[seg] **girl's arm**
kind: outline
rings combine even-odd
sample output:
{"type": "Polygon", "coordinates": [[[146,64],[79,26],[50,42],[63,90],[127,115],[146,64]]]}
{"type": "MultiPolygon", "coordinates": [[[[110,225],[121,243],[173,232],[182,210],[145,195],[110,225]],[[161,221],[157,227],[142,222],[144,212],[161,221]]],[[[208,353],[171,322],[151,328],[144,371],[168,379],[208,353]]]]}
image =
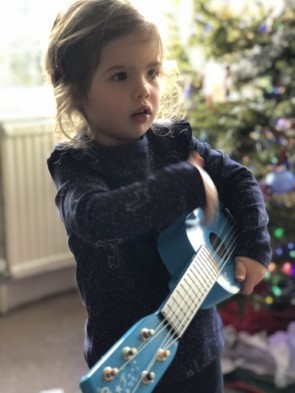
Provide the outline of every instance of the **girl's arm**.
{"type": "Polygon", "coordinates": [[[68,233],[74,233],[89,243],[93,244],[97,242],[114,240],[121,241],[133,239],[153,229],[160,230],[172,223],[180,216],[189,213],[197,207],[204,207],[206,200],[202,177],[196,167],[187,162],[169,165],[163,169],[158,171],[144,180],[115,190],[110,190],[104,181],[95,174],[91,174],[88,167],[74,158],[68,153],[63,153],[57,160],[52,158],[48,161],[49,169],[57,187],[56,204],[68,233]]]}
{"type": "Polygon", "coordinates": [[[213,150],[206,144],[201,143],[194,139],[192,148],[200,154],[204,161],[204,169],[211,177],[217,189],[220,201],[230,210],[237,223],[238,235],[237,247],[235,255],[252,259],[258,261],[267,267],[270,262],[271,255],[270,242],[270,237],[267,229],[268,221],[268,217],[263,198],[258,182],[250,171],[236,162],[232,160],[225,154],[221,152],[213,150]]]}
{"type": "Polygon", "coordinates": [[[230,210],[237,222],[238,234],[238,244],[236,252],[236,268],[235,273],[236,279],[242,283],[241,293],[247,295],[251,293],[256,285],[264,278],[271,256],[270,239],[267,228],[268,218],[264,205],[263,197],[258,184],[251,172],[233,161],[227,156],[219,152],[212,151],[207,145],[200,144],[196,141],[195,147],[203,154],[204,159],[199,157],[193,152],[191,156],[203,167],[208,170],[215,182],[221,198],[225,204],[230,210]],[[218,166],[219,171],[216,170],[218,166]]]}

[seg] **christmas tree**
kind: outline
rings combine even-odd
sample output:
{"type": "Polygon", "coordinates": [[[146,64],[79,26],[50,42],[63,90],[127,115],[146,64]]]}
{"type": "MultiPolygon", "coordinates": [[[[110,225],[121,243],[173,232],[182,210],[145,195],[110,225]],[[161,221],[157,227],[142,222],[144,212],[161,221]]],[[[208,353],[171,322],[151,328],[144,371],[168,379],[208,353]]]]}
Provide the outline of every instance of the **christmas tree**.
{"type": "MultiPolygon", "coordinates": [[[[275,310],[295,305],[295,131],[295,2],[290,0],[281,3],[281,7],[274,9],[263,6],[262,1],[236,2],[235,7],[239,6],[239,10],[233,8],[234,1],[196,0],[192,2],[192,8],[189,34],[183,41],[181,51],[175,52],[178,45],[170,44],[170,58],[178,58],[178,65],[183,82],[184,100],[187,111],[187,116],[197,137],[226,152],[233,158],[245,165],[254,173],[261,186],[270,220],[269,227],[273,251],[273,262],[264,281],[252,298],[255,304],[261,303],[269,309],[275,310]]],[[[179,25],[175,31],[179,33],[179,25]]]]}

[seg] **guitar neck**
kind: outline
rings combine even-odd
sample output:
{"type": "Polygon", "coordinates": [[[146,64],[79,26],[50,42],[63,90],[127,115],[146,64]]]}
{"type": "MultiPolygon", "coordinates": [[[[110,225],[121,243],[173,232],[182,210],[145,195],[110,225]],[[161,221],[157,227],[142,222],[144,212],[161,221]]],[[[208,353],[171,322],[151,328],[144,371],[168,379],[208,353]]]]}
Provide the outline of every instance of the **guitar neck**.
{"type": "Polygon", "coordinates": [[[170,325],[178,337],[179,339],[185,331],[202,304],[203,301],[214,285],[220,273],[221,269],[214,256],[204,244],[200,248],[190,264],[188,268],[162,308],[160,312],[170,325]]]}

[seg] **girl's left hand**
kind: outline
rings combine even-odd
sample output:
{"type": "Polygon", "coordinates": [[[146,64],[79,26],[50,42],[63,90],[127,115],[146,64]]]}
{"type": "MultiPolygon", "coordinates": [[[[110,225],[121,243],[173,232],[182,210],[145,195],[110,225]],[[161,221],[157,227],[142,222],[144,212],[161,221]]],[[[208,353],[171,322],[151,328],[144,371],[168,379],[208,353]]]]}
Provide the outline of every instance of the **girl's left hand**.
{"type": "Polygon", "coordinates": [[[235,272],[235,276],[237,280],[242,283],[242,287],[240,293],[247,295],[252,294],[254,287],[264,278],[266,271],[267,273],[267,268],[259,262],[253,259],[243,256],[239,256],[235,258],[236,265],[235,272]]]}

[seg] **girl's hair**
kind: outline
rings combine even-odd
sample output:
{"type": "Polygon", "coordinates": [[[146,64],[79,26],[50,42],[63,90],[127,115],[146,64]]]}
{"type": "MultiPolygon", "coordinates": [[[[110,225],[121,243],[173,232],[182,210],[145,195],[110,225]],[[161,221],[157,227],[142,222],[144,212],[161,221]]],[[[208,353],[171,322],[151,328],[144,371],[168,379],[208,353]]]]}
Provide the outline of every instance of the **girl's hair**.
{"type": "MultiPolygon", "coordinates": [[[[158,39],[162,49],[162,44],[159,32],[156,25],[145,19],[141,13],[127,0],[77,0],[64,12],[59,13],[55,21],[51,32],[50,39],[45,61],[46,70],[54,87],[57,113],[57,124],[61,132],[72,141],[78,130],[83,133],[92,136],[83,115],[83,109],[80,103],[86,97],[89,90],[94,72],[99,64],[101,52],[104,46],[112,40],[133,33],[139,34],[145,39],[158,39]]],[[[175,104],[175,96],[172,100],[175,104]]]]}

